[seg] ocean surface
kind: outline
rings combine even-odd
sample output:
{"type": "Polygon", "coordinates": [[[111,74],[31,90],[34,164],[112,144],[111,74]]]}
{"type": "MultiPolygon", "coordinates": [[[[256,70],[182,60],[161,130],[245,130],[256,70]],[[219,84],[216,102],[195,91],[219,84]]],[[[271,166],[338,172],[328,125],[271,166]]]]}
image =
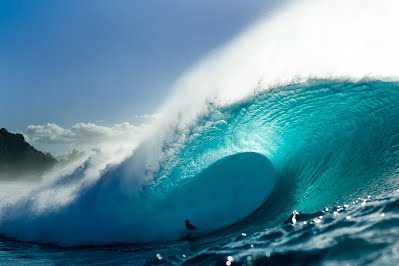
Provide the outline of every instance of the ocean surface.
{"type": "Polygon", "coordinates": [[[208,104],[207,110],[188,127],[171,129],[160,145],[143,144],[127,159],[93,173],[94,158],[89,159],[70,173],[54,179],[47,184],[24,193],[12,188],[2,188],[0,219],[0,264],[89,265],[399,265],[399,83],[379,80],[352,81],[341,79],[315,79],[258,91],[229,105],[208,104]],[[144,155],[155,153],[154,149],[159,146],[163,157],[157,158],[158,165],[154,167],[144,155]],[[184,226],[185,219],[189,219],[198,229],[190,233],[184,226]],[[138,172],[137,168],[143,165],[145,171],[138,172]]]}

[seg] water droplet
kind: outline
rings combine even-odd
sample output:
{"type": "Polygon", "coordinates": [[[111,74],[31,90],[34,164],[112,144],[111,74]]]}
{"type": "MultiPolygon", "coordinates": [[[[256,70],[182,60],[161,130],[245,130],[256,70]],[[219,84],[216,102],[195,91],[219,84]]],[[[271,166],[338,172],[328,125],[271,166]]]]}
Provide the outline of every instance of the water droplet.
{"type": "Polygon", "coordinates": [[[229,256],[228,255],[227,260],[233,262],[234,260],[235,259],[231,256],[229,256]]]}
{"type": "Polygon", "coordinates": [[[232,264],[231,261],[226,261],[226,265],[229,266],[232,264]]]}

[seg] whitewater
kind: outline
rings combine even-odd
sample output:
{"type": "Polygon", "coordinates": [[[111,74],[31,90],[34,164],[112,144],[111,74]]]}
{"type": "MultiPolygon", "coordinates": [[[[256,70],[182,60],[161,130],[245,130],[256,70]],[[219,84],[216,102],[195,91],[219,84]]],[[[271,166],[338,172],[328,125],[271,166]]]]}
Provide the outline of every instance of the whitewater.
{"type": "Polygon", "coordinates": [[[224,46],[217,49],[185,72],[176,82],[169,97],[157,112],[163,115],[154,122],[129,147],[116,145],[111,149],[97,150],[66,168],[48,174],[42,183],[30,188],[10,186],[0,197],[0,253],[4,262],[13,262],[27,253],[30,263],[57,264],[68,258],[71,263],[145,264],[254,265],[282,264],[297,265],[371,264],[396,265],[399,260],[398,199],[399,179],[399,67],[399,39],[394,30],[399,23],[397,1],[354,1],[295,1],[289,2],[254,24],[224,46]],[[199,228],[190,234],[184,226],[186,218],[199,228]]]}

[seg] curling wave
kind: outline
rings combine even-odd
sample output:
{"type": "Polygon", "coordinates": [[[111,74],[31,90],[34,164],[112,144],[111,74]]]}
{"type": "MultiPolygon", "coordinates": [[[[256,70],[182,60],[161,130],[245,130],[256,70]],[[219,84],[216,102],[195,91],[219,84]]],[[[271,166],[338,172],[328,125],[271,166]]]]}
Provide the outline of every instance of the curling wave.
{"type": "MultiPolygon", "coordinates": [[[[209,233],[245,219],[228,230],[251,225],[274,226],[282,223],[294,209],[303,212],[315,212],[330,204],[363,193],[371,194],[398,188],[398,182],[395,176],[399,170],[399,123],[397,119],[399,112],[399,84],[394,82],[368,81],[355,83],[341,80],[313,80],[306,82],[272,89],[255,95],[232,105],[221,107],[210,106],[210,112],[198,120],[182,134],[178,134],[182,139],[177,147],[167,141],[163,145],[165,155],[151,180],[142,185],[135,193],[122,193],[123,178],[119,178],[141,150],[120,165],[110,167],[103,171],[98,181],[80,191],[78,196],[69,202],[54,208],[38,211],[34,197],[2,211],[3,218],[0,228],[1,233],[23,240],[47,242],[63,245],[80,245],[166,241],[187,237],[183,220],[189,219],[200,228],[196,235],[209,233]]],[[[77,176],[85,170],[77,169],[77,176]]]]}

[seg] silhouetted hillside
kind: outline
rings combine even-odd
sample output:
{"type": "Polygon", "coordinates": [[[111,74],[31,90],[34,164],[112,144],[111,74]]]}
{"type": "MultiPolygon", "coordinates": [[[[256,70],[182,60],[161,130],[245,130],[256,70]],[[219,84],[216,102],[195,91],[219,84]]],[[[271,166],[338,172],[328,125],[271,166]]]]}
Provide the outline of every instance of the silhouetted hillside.
{"type": "Polygon", "coordinates": [[[0,131],[0,177],[17,177],[25,175],[39,175],[54,166],[58,161],[49,153],[43,153],[37,150],[25,141],[23,134],[14,134],[7,131],[3,127],[0,131]]]}

